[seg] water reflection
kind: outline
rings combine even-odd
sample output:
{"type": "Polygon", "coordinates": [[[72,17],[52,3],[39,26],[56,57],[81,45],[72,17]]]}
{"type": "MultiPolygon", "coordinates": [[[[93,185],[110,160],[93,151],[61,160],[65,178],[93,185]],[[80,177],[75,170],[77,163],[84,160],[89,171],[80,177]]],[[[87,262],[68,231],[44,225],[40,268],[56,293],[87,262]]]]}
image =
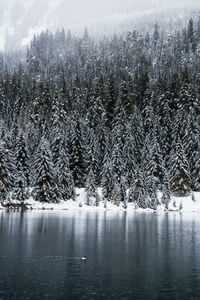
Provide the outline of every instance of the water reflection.
{"type": "Polygon", "coordinates": [[[58,212],[54,211],[28,212],[10,212],[0,211],[0,299],[39,299],[43,298],[62,299],[200,299],[200,219],[198,214],[183,214],[133,213],[104,211],[100,212],[68,211],[58,212]],[[84,263],[80,258],[85,254],[88,260],[84,263]]]}

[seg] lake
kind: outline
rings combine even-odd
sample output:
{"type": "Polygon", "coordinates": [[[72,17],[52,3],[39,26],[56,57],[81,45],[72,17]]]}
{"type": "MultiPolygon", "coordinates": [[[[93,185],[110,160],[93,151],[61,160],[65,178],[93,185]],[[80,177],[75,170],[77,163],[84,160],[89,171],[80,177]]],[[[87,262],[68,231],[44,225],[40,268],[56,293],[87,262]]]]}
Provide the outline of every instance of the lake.
{"type": "Polygon", "coordinates": [[[38,211],[12,212],[0,211],[0,299],[122,299],[162,299],[200,299],[200,216],[196,213],[181,214],[177,213],[154,213],[95,211],[78,211],[38,211]],[[86,261],[79,259],[84,255],[88,256],[86,261]]]}

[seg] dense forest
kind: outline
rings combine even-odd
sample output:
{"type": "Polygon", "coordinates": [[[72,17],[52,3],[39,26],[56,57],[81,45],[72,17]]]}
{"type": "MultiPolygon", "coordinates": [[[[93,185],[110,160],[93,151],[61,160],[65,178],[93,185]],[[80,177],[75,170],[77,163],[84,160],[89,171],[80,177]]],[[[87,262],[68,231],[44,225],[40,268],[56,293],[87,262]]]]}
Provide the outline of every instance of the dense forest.
{"type": "Polygon", "coordinates": [[[157,191],[163,192],[161,201],[167,208],[171,195],[184,196],[194,191],[200,191],[200,17],[194,20],[190,18],[186,28],[166,34],[162,32],[156,23],[152,32],[141,33],[137,31],[128,32],[126,36],[105,37],[98,41],[90,37],[86,29],[82,37],[76,37],[62,29],[53,34],[47,31],[35,36],[27,50],[26,59],[20,60],[17,53],[9,54],[9,58],[13,63],[13,68],[8,65],[4,54],[0,55],[0,200],[8,205],[17,200],[22,203],[32,195],[37,202],[58,202],[62,200],[76,199],[76,188],[85,188],[87,193],[87,204],[93,198],[97,206],[101,200],[96,189],[102,188],[103,202],[111,201],[117,205],[122,201],[125,208],[128,202],[135,202],[138,207],[155,209],[159,203],[157,191]]]}

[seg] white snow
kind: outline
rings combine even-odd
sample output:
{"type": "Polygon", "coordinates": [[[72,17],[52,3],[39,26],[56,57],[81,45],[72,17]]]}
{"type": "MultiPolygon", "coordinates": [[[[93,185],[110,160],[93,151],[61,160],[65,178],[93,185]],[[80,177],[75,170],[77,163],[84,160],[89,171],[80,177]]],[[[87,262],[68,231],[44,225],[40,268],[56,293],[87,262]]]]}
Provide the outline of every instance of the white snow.
{"type": "MultiPolygon", "coordinates": [[[[146,212],[156,212],[152,209],[146,209],[138,208],[135,203],[127,203],[127,209],[124,209],[122,202],[119,206],[117,206],[107,200],[106,209],[104,206],[104,201],[102,201],[102,194],[101,189],[98,189],[99,196],[101,201],[100,200],[99,207],[95,206],[95,199],[91,199],[90,207],[86,203],[86,196],[85,189],[81,188],[82,189],[76,189],[76,201],[70,200],[66,201],[62,201],[59,203],[43,203],[36,201],[31,197],[25,201],[25,205],[26,203],[30,209],[35,209],[39,210],[43,209],[48,210],[90,210],[98,211],[96,210],[105,211],[103,210],[112,211],[124,211],[131,212],[129,211],[146,212]]],[[[200,192],[193,192],[192,194],[186,197],[178,197],[172,196],[170,202],[168,206],[168,211],[173,213],[176,212],[185,212],[183,213],[190,212],[200,212],[200,192]],[[179,208],[182,206],[182,209],[179,208]]],[[[157,208],[157,212],[167,212],[163,204],[160,204],[157,208]]],[[[162,196],[162,192],[158,192],[158,197],[160,202],[162,196]]],[[[0,209],[4,209],[1,204],[0,205],[0,209]]],[[[19,202],[14,201],[15,204],[19,204],[19,202]]]]}
{"type": "Polygon", "coordinates": [[[192,199],[192,195],[185,197],[174,197],[173,195],[171,201],[169,205],[169,210],[175,211],[175,210],[179,209],[179,208],[182,202],[183,209],[180,210],[183,212],[200,212],[200,192],[195,192],[193,193],[195,201],[195,203],[192,199]],[[176,204],[176,207],[173,206],[174,200],[176,204]]]}

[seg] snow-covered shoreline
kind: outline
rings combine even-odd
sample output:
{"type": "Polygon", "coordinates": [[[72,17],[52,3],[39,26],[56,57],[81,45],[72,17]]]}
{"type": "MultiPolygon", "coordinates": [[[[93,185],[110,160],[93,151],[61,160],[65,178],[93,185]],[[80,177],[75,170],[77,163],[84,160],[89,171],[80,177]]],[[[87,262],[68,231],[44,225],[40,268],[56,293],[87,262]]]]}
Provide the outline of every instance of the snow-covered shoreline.
{"type": "MultiPolygon", "coordinates": [[[[168,211],[165,207],[164,204],[160,204],[155,211],[149,208],[145,209],[136,207],[135,202],[127,203],[127,208],[124,208],[124,204],[122,201],[119,206],[118,206],[111,202],[107,201],[106,204],[106,208],[104,202],[102,199],[101,191],[99,188],[99,195],[101,200],[97,207],[93,202],[89,207],[86,203],[86,195],[84,189],[77,189],[76,194],[77,196],[75,201],[71,200],[66,201],[62,201],[59,203],[42,203],[38,201],[35,201],[32,197],[26,200],[24,203],[27,209],[38,210],[77,210],[100,211],[111,211],[144,212],[200,212],[200,192],[194,192],[190,195],[186,197],[178,197],[172,196],[169,204],[168,205],[168,211]]],[[[13,203],[13,208],[17,208],[20,203],[21,202],[15,201],[13,203]]],[[[161,203],[162,193],[159,192],[158,195],[159,202],[161,203]]],[[[0,205],[0,209],[8,209],[0,205]]]]}

